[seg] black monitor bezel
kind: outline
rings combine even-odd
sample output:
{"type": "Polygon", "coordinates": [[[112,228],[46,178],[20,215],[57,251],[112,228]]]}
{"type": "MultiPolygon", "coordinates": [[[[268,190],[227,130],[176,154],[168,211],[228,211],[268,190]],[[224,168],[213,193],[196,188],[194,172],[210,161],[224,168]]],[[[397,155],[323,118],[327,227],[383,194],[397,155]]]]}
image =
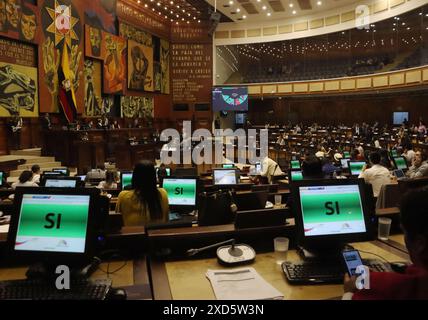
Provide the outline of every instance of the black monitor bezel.
{"type": "Polygon", "coordinates": [[[170,177],[165,177],[162,182],[161,188],[164,188],[163,183],[164,185],[165,180],[179,179],[180,180],[196,180],[195,201],[195,205],[183,205],[171,204],[169,205],[170,209],[180,209],[184,210],[188,209],[191,210],[197,207],[199,203],[199,193],[200,195],[202,185],[201,184],[201,180],[196,176],[188,176],[184,177],[178,176],[168,176],[170,177]]]}
{"type": "Polygon", "coordinates": [[[94,256],[96,249],[96,245],[98,233],[96,229],[97,223],[97,215],[99,204],[100,190],[95,188],[49,188],[27,187],[16,187],[14,202],[14,212],[12,215],[7,240],[7,251],[10,257],[14,260],[29,262],[68,263],[77,263],[86,261],[94,256]],[[16,239],[22,199],[24,194],[34,194],[47,195],[51,194],[58,195],[77,195],[90,196],[90,200],[88,214],[88,221],[86,231],[85,251],[81,253],[47,252],[39,251],[23,251],[14,249],[16,239]]]}
{"type": "Polygon", "coordinates": [[[373,218],[365,190],[363,179],[324,179],[322,180],[303,180],[294,182],[290,187],[291,191],[290,195],[293,199],[292,207],[295,214],[296,234],[298,244],[307,247],[325,247],[331,245],[368,241],[373,239],[373,218]],[[364,220],[366,227],[366,232],[362,233],[343,234],[339,235],[305,236],[304,229],[301,205],[299,189],[301,187],[314,186],[334,186],[336,185],[358,185],[362,203],[364,220]]]}
{"type": "Polygon", "coordinates": [[[240,173],[238,169],[236,168],[230,169],[218,168],[214,168],[212,171],[212,183],[214,186],[221,187],[225,187],[225,188],[229,187],[233,187],[239,185],[240,181],[240,173]],[[214,174],[215,176],[215,171],[233,171],[231,170],[235,171],[235,184],[216,184],[214,174]]]}
{"type": "Polygon", "coordinates": [[[366,166],[367,164],[367,162],[363,160],[348,160],[348,167],[347,171],[348,170],[350,175],[354,177],[358,177],[362,172],[358,174],[353,174],[351,168],[350,163],[365,163],[366,166]]]}
{"type": "Polygon", "coordinates": [[[394,165],[395,169],[398,169],[396,161],[397,158],[401,158],[403,159],[405,164],[406,164],[406,168],[402,168],[401,171],[402,169],[405,173],[409,168],[408,163],[407,164],[407,159],[403,156],[397,156],[399,157],[394,157],[392,158],[394,165]]]}

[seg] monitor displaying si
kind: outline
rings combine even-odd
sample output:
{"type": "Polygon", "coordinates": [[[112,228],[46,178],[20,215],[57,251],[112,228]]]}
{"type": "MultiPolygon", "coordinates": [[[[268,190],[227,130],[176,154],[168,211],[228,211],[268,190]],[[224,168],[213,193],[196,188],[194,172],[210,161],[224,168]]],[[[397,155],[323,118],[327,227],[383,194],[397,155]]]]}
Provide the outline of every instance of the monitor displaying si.
{"type": "Polygon", "coordinates": [[[226,163],[228,164],[222,164],[222,168],[225,169],[232,169],[236,166],[232,163],[233,164],[226,163]]]}
{"type": "Polygon", "coordinates": [[[292,160],[291,162],[290,160],[290,168],[294,170],[294,169],[299,170],[297,169],[301,169],[300,161],[296,160],[292,160]]]}
{"type": "Polygon", "coordinates": [[[408,121],[409,119],[409,112],[393,112],[393,124],[396,125],[402,125],[405,120],[408,121]]]}
{"type": "Polygon", "coordinates": [[[212,89],[212,107],[214,112],[225,111],[248,111],[248,87],[218,87],[212,89]]]}
{"type": "Polygon", "coordinates": [[[348,159],[344,158],[346,159],[340,159],[341,167],[343,169],[347,169],[348,167],[348,161],[351,159],[348,159]]]}
{"type": "Polygon", "coordinates": [[[343,153],[343,157],[346,158],[350,158],[351,156],[349,151],[344,151],[343,153]]]}
{"type": "Polygon", "coordinates": [[[366,162],[364,161],[352,161],[348,160],[348,165],[351,175],[356,176],[360,175],[362,172],[364,165],[366,165],[366,162]]]}
{"type": "Polygon", "coordinates": [[[133,173],[131,172],[122,172],[121,175],[121,181],[122,189],[127,189],[131,187],[132,185],[132,179],[133,173]]]}
{"type": "Polygon", "coordinates": [[[394,157],[393,159],[396,169],[405,170],[409,169],[408,168],[407,162],[405,158],[403,157],[394,157]]]}
{"type": "Polygon", "coordinates": [[[398,151],[395,149],[391,150],[390,153],[392,158],[397,157],[399,156],[398,151]]]}
{"type": "Polygon", "coordinates": [[[76,179],[63,179],[47,178],[44,183],[45,188],[46,187],[65,188],[76,188],[77,186],[78,178],[76,179]]]}
{"type": "Polygon", "coordinates": [[[4,172],[0,171],[0,187],[4,186],[3,185],[3,180],[5,177],[5,176],[4,172]]]}
{"type": "Polygon", "coordinates": [[[301,170],[297,171],[290,171],[290,181],[296,181],[303,180],[303,174],[301,170]]]}
{"type": "Polygon", "coordinates": [[[64,175],[68,176],[69,174],[69,170],[66,168],[55,168],[51,170],[54,172],[59,172],[64,175]]]}
{"type": "Polygon", "coordinates": [[[163,187],[166,191],[168,195],[168,199],[169,205],[176,206],[196,206],[197,188],[197,178],[165,178],[163,181],[163,187]]]}
{"type": "Polygon", "coordinates": [[[297,182],[291,186],[291,196],[297,201],[293,202],[293,209],[296,214],[296,226],[300,243],[305,242],[312,242],[313,245],[322,245],[323,240],[325,242],[332,241],[342,243],[358,241],[364,241],[373,236],[372,231],[372,220],[365,195],[364,182],[362,179],[333,179],[331,180],[305,180],[297,182]]]}
{"type": "Polygon", "coordinates": [[[238,183],[237,178],[236,170],[232,169],[214,169],[213,172],[213,179],[214,185],[235,185],[238,183]]]}
{"type": "Polygon", "coordinates": [[[96,240],[96,226],[97,202],[99,195],[99,190],[89,189],[18,188],[15,197],[17,208],[17,214],[12,216],[8,240],[8,246],[15,255],[32,257],[37,261],[73,258],[90,256],[96,240]]]}

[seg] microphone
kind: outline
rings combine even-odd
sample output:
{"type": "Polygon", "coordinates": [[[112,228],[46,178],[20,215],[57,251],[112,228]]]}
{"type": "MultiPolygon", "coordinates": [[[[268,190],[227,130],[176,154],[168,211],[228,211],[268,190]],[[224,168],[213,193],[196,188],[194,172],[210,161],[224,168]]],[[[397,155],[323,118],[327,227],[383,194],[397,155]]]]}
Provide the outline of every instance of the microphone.
{"type": "Polygon", "coordinates": [[[188,257],[194,256],[195,255],[203,251],[213,248],[231,243],[232,243],[232,247],[234,248],[235,243],[235,239],[231,239],[229,240],[217,243],[211,245],[196,249],[190,249],[186,252],[188,257]]]}

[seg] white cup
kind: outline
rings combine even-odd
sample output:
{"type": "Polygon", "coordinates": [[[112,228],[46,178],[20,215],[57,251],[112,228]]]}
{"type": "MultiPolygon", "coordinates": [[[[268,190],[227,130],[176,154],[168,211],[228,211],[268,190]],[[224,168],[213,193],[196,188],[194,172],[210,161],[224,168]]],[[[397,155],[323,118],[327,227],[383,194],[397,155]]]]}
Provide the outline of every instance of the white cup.
{"type": "Polygon", "coordinates": [[[393,219],[382,217],[378,219],[378,239],[383,240],[385,241],[389,239],[390,230],[392,221],[392,220],[393,219]]]}
{"type": "Polygon", "coordinates": [[[289,248],[289,239],[285,237],[278,237],[274,238],[274,246],[275,254],[276,264],[280,265],[281,264],[286,260],[287,253],[289,248]]]}
{"type": "Polygon", "coordinates": [[[278,206],[280,206],[282,203],[282,195],[278,194],[274,196],[275,201],[275,205],[278,206]]]}

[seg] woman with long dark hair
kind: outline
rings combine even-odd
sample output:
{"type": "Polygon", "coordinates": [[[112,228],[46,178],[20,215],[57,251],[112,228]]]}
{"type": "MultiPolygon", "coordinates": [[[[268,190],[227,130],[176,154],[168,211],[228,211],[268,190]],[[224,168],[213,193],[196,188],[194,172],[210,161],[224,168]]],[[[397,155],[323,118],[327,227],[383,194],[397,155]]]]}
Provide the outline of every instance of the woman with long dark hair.
{"type": "Polygon", "coordinates": [[[120,212],[122,214],[123,220],[125,226],[133,226],[146,225],[151,222],[166,222],[168,219],[168,213],[169,209],[167,193],[163,188],[157,188],[155,167],[150,161],[144,161],[135,165],[132,178],[132,190],[126,191],[122,191],[119,195],[116,207],[116,212],[120,212]]]}

